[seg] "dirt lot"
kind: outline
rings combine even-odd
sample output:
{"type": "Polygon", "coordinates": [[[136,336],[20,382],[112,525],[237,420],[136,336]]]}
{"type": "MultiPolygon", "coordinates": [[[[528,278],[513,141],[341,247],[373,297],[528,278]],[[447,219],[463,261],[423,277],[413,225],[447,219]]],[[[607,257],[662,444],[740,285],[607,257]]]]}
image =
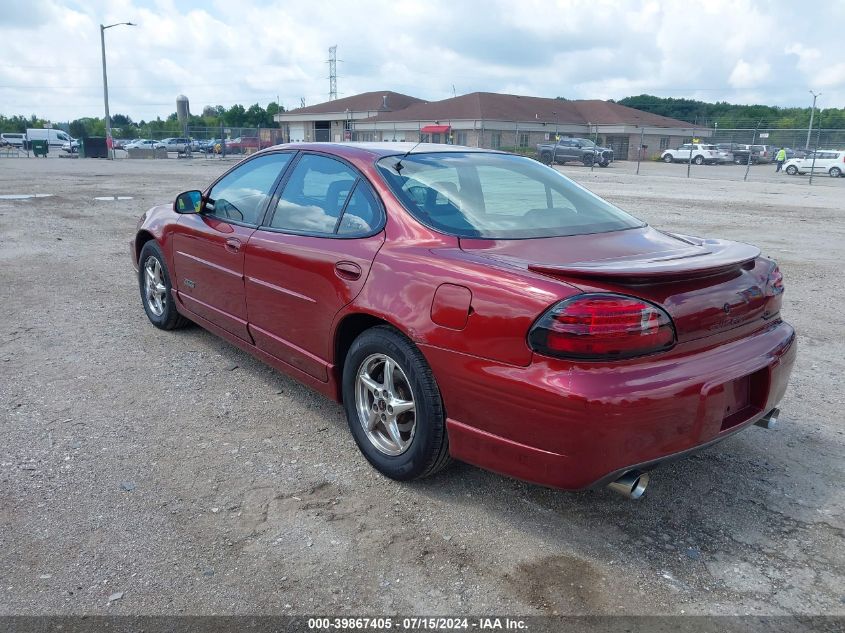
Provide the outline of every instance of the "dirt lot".
{"type": "Polygon", "coordinates": [[[354,446],[340,408],[197,327],[165,334],[146,322],[126,247],[141,211],[184,190],[203,186],[230,164],[219,160],[109,161],[0,158],[0,194],[53,194],[44,198],[0,201],[0,295],[5,314],[0,334],[0,614],[113,613],[481,614],[615,613],[845,614],[845,473],[842,375],[845,371],[845,307],[841,272],[845,251],[845,179],[819,178],[813,188],[802,178],[775,176],[773,167],[752,167],[750,182],[742,183],[742,167],[694,167],[690,181],[683,165],[646,164],[638,177],[633,163],[617,163],[608,169],[562,168],[571,177],[660,228],[754,242],[780,262],[788,283],[783,316],[800,332],[799,358],[778,431],[750,429],[712,449],[654,472],[647,497],[633,503],[604,490],[574,494],[544,489],[457,464],[432,480],[402,486],[372,471],[354,446]],[[132,196],[124,201],[96,201],[95,196],[132,196]]]}

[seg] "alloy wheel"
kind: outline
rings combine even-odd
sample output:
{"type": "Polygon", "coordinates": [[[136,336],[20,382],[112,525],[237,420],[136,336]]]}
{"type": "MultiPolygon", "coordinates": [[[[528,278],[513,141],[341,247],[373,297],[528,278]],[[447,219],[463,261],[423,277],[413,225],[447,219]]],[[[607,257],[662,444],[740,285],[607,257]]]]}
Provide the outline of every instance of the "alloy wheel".
{"type": "Polygon", "coordinates": [[[145,297],[150,311],[156,316],[160,316],[164,313],[166,300],[166,286],[164,282],[162,266],[160,262],[155,256],[149,256],[144,265],[144,281],[145,297]]]}
{"type": "Polygon", "coordinates": [[[387,355],[378,353],[369,355],[360,365],[356,375],[355,391],[356,407],[359,421],[368,439],[377,450],[386,455],[397,456],[405,452],[413,441],[416,429],[416,409],[413,391],[406,375],[398,363],[387,355]]]}

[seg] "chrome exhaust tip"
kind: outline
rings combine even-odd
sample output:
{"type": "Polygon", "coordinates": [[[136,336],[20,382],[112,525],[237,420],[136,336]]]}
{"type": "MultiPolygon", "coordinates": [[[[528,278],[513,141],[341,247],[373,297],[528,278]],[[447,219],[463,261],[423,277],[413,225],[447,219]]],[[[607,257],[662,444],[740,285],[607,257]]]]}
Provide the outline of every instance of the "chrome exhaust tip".
{"type": "Polygon", "coordinates": [[[761,418],[755,422],[755,425],[759,426],[766,429],[773,429],[777,427],[778,423],[778,419],[780,412],[779,408],[774,408],[766,414],[761,418]]]}
{"type": "Polygon", "coordinates": [[[647,487],[649,481],[649,477],[648,473],[632,470],[624,474],[616,480],[607,485],[608,488],[630,499],[638,499],[643,495],[647,487]]]}

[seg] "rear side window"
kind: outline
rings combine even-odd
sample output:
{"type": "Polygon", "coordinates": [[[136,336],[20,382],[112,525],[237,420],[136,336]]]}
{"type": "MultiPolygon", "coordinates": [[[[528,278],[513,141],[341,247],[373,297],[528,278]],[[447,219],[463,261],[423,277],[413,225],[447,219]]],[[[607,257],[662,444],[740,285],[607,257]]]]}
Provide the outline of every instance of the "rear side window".
{"type": "Polygon", "coordinates": [[[270,226],[274,228],[299,232],[327,234],[334,234],[342,211],[358,177],[352,169],[343,162],[322,155],[304,154],[295,166],[277,204],[270,226]]]}
{"type": "Polygon", "coordinates": [[[362,234],[371,232],[377,228],[380,220],[379,206],[371,190],[363,181],[359,181],[348,202],[342,216],[337,232],[342,235],[362,234]]]}

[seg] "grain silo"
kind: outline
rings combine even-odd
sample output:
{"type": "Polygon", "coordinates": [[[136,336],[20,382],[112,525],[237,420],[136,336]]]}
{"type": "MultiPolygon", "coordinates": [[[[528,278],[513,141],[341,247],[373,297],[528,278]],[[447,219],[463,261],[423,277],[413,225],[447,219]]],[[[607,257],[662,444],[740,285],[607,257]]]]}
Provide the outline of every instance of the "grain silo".
{"type": "Polygon", "coordinates": [[[189,99],[184,95],[179,95],[176,100],[177,114],[177,118],[185,136],[188,136],[188,132],[187,128],[190,114],[189,109],[189,99]]]}

